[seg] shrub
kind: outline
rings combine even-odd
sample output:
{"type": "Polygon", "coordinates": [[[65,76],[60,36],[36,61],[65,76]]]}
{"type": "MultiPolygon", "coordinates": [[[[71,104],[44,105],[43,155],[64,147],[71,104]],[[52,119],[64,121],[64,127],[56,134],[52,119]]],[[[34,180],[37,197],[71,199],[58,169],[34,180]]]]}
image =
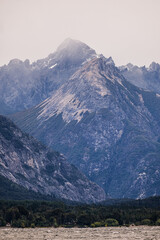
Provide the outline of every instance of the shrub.
{"type": "Polygon", "coordinates": [[[107,220],[106,218],[105,225],[106,226],[118,226],[119,224],[117,220],[112,218],[108,218],[107,220]]]}
{"type": "Polygon", "coordinates": [[[159,218],[156,222],[156,225],[159,226],[160,226],[160,220],[159,218]]]}
{"type": "Polygon", "coordinates": [[[50,221],[52,226],[56,228],[57,226],[58,228],[58,226],[56,218],[52,217],[51,216],[50,221]]]}
{"type": "Polygon", "coordinates": [[[33,223],[31,223],[31,228],[35,228],[35,224],[33,223]]]}
{"type": "Polygon", "coordinates": [[[141,222],[142,225],[150,225],[151,224],[151,220],[149,219],[143,219],[141,222]]]}
{"type": "Polygon", "coordinates": [[[95,222],[91,224],[91,227],[101,227],[105,226],[105,223],[103,222],[95,222]]]}
{"type": "Polygon", "coordinates": [[[10,225],[13,227],[22,228],[27,227],[27,224],[25,220],[17,219],[19,220],[14,220],[12,224],[10,225]]]}
{"type": "Polygon", "coordinates": [[[93,223],[89,226],[92,228],[96,227],[95,226],[95,224],[93,223]]]}

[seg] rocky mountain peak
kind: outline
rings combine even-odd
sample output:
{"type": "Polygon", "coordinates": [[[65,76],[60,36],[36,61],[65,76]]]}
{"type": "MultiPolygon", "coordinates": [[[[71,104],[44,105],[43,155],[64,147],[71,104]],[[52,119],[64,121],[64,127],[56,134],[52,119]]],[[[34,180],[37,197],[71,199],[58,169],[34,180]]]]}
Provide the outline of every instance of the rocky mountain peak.
{"type": "Polygon", "coordinates": [[[30,66],[30,62],[27,58],[24,62],[22,60],[16,59],[12,59],[12,61],[11,59],[8,65],[9,66],[5,66],[9,69],[7,70],[11,69],[15,70],[13,69],[20,69],[18,70],[22,71],[26,68],[30,68],[31,64],[30,66]]]}
{"type": "Polygon", "coordinates": [[[132,64],[128,64],[125,66],[123,66],[119,67],[119,69],[125,78],[130,82],[136,86],[147,90],[153,91],[157,93],[160,93],[160,64],[156,63],[157,62],[152,62],[149,66],[149,67],[144,66],[140,67],[137,66],[132,64]]]}
{"type": "Polygon", "coordinates": [[[96,71],[104,71],[108,68],[107,67],[111,66],[109,67],[115,67],[115,65],[113,59],[111,57],[107,58],[106,58],[101,54],[99,55],[97,55],[93,57],[94,58],[84,64],[83,69],[82,67],[82,71],[86,70],[87,71],[90,69],[94,70],[92,69],[94,68],[98,70],[96,71]]]}
{"type": "Polygon", "coordinates": [[[78,40],[74,40],[70,38],[65,39],[62,43],[61,43],[57,49],[58,52],[65,51],[75,54],[80,52],[81,50],[84,54],[84,51],[88,51],[93,54],[96,54],[95,50],[94,50],[91,48],[86,44],[78,40]]]}
{"type": "Polygon", "coordinates": [[[106,98],[110,98],[112,94],[113,90],[117,84],[120,84],[123,89],[124,87],[122,81],[123,77],[120,73],[118,68],[116,68],[112,59],[113,58],[106,58],[102,55],[97,55],[93,59],[87,62],[72,75],[70,79],[63,84],[58,90],[53,93],[51,97],[47,99],[39,105],[39,107],[43,106],[41,112],[38,117],[40,119],[48,119],[52,116],[62,113],[62,119],[69,123],[74,120],[78,122],[82,119],[84,114],[87,112],[98,111],[98,109],[106,107],[106,98]]]}
{"type": "Polygon", "coordinates": [[[38,60],[30,65],[29,60],[22,61],[18,59],[11,60],[9,64],[4,66],[0,68],[0,82],[1,86],[0,93],[0,100],[1,106],[0,113],[5,114],[9,112],[11,113],[29,108],[41,102],[52,95],[52,93],[65,83],[76,71],[82,67],[88,62],[97,56],[96,52],[91,48],[84,43],[79,41],[70,39],[66,39],[58,48],[55,52],[51,54],[47,57],[43,59],[38,60]]]}
{"type": "Polygon", "coordinates": [[[16,65],[22,63],[24,63],[19,59],[16,58],[12,59],[9,63],[9,65],[16,65]]]}
{"type": "Polygon", "coordinates": [[[120,73],[118,68],[116,68],[113,60],[111,57],[107,58],[106,58],[101,54],[102,55],[98,55],[89,61],[72,76],[72,78],[76,78],[75,77],[80,79],[84,77],[91,80],[91,81],[95,83],[95,78],[97,83],[98,78],[99,79],[104,78],[105,75],[109,81],[109,78],[113,80],[113,79],[117,79],[114,77],[117,76],[118,78],[120,73]]]}
{"type": "Polygon", "coordinates": [[[70,38],[67,38],[58,46],[57,51],[60,51],[66,48],[71,48],[82,44],[82,42],[78,40],[74,40],[70,38]]]}
{"type": "Polygon", "coordinates": [[[160,65],[158,63],[154,62],[153,62],[149,65],[149,69],[147,70],[152,71],[156,71],[160,70],[160,65]]]}
{"type": "Polygon", "coordinates": [[[138,67],[137,66],[132,64],[133,63],[129,63],[126,65],[119,66],[120,71],[124,72],[127,71],[132,71],[133,69],[137,69],[138,67]]]}
{"type": "Polygon", "coordinates": [[[15,58],[15,59],[10,60],[9,65],[10,66],[18,65],[23,64],[23,61],[20,60],[15,58]]]}
{"type": "Polygon", "coordinates": [[[54,53],[51,53],[47,58],[41,59],[34,63],[33,64],[34,67],[37,67],[41,69],[45,68],[54,69],[58,67],[62,69],[75,68],[79,68],[79,67],[92,59],[97,56],[96,52],[86,44],[80,41],[68,38],[62,42],[54,53]]]}
{"type": "Polygon", "coordinates": [[[59,60],[64,62],[64,61],[69,64],[74,64],[74,65],[83,63],[84,61],[89,60],[96,56],[96,54],[95,50],[94,50],[84,43],[80,41],[67,38],[57,49],[56,54],[56,58],[57,56],[59,60]]]}

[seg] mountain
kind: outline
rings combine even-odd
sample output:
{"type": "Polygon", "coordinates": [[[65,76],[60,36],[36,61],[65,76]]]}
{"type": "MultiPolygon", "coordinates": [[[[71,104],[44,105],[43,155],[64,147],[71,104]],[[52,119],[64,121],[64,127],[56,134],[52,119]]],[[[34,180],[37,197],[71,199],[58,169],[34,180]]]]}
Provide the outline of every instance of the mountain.
{"type": "Polygon", "coordinates": [[[0,200],[46,200],[50,201],[57,200],[55,197],[47,195],[44,195],[25,188],[0,175],[0,200]]]}
{"type": "Polygon", "coordinates": [[[148,68],[144,67],[146,66],[140,67],[136,66],[130,63],[125,66],[118,67],[123,75],[128,81],[137,86],[144,89],[156,92],[156,93],[160,93],[160,66],[158,63],[152,62],[148,68]]]}
{"type": "Polygon", "coordinates": [[[160,194],[160,166],[159,162],[160,156],[160,95],[153,92],[143,90],[133,85],[126,80],[119,69],[115,65],[112,58],[106,58],[101,55],[93,58],[85,63],[68,79],[48,98],[38,105],[30,109],[11,116],[18,126],[38,139],[47,145],[63,153],[70,162],[74,164],[93,181],[100,185],[111,198],[143,198],[149,196],[160,194]]]}
{"type": "Polygon", "coordinates": [[[62,155],[57,152],[50,150],[30,136],[20,131],[11,121],[4,117],[0,115],[0,175],[25,188],[41,194],[48,195],[61,199],[66,199],[74,201],[85,202],[96,202],[101,201],[105,199],[105,194],[103,190],[98,186],[94,183],[90,182],[83,174],[79,172],[77,168],[69,164],[62,155]]]}
{"type": "Polygon", "coordinates": [[[0,114],[7,114],[12,113],[26,109],[31,107],[41,102],[51,95],[57,89],[80,67],[86,62],[96,56],[96,52],[85,44],[79,41],[74,40],[70,39],[66,39],[58,48],[57,51],[45,58],[31,64],[30,64],[29,60],[22,61],[18,59],[14,59],[10,61],[8,65],[0,66],[0,103],[1,105],[0,114]]]}

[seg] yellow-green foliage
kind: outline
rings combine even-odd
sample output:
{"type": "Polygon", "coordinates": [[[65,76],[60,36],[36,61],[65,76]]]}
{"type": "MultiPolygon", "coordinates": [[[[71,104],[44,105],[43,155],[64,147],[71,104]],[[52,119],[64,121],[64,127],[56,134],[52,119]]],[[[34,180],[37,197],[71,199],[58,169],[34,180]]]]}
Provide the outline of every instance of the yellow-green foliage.
{"type": "Polygon", "coordinates": [[[103,227],[105,225],[104,222],[93,222],[95,223],[91,224],[91,227],[103,227]]]}
{"type": "Polygon", "coordinates": [[[160,226],[160,220],[159,218],[156,222],[156,225],[159,226],[160,226]]]}
{"type": "Polygon", "coordinates": [[[149,219],[143,219],[141,222],[142,225],[150,225],[151,224],[151,220],[149,219]]]}
{"type": "Polygon", "coordinates": [[[119,224],[117,220],[112,218],[107,218],[109,219],[106,219],[105,223],[105,227],[106,225],[109,226],[118,226],[119,224]]]}

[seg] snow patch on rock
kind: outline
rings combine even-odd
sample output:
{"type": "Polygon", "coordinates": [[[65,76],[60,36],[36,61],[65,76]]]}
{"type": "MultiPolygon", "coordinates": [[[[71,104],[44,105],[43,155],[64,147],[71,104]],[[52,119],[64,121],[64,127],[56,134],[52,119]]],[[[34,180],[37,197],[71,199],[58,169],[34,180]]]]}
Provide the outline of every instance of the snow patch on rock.
{"type": "Polygon", "coordinates": [[[49,67],[49,69],[52,69],[56,67],[57,65],[57,63],[49,67]]]}
{"type": "Polygon", "coordinates": [[[142,94],[138,94],[139,98],[141,103],[144,104],[144,102],[142,94]]]}

